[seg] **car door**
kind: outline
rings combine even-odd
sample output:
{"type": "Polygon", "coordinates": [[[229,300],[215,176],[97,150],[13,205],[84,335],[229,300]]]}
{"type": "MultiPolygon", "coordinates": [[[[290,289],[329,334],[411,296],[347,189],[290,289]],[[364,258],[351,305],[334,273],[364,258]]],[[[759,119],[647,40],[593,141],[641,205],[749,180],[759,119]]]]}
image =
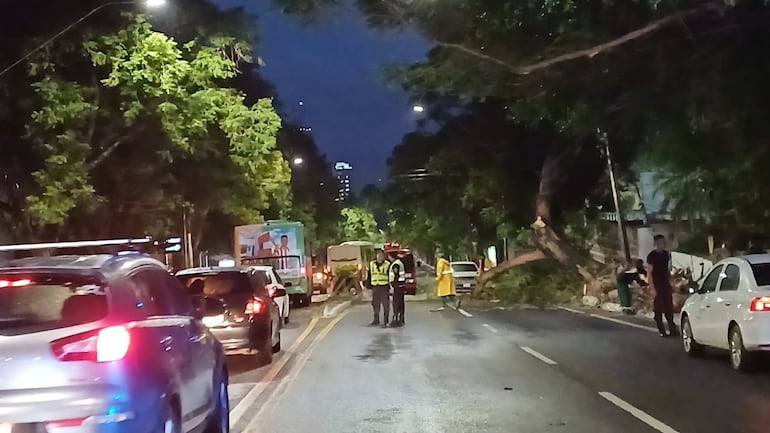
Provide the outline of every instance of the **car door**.
{"type": "Polygon", "coordinates": [[[713,269],[707,276],[697,294],[697,298],[689,311],[689,316],[694,338],[701,343],[711,345],[715,344],[715,333],[714,329],[717,325],[713,322],[718,319],[712,314],[714,303],[716,296],[716,289],[724,266],[720,264],[713,269]]]}
{"type": "Polygon", "coordinates": [[[180,325],[186,333],[186,340],[182,343],[189,346],[189,351],[192,355],[192,369],[190,375],[192,394],[185,397],[192,399],[193,411],[190,416],[190,421],[197,425],[199,421],[203,421],[209,410],[212,406],[214,394],[214,384],[213,379],[217,361],[213,337],[199,320],[195,318],[194,309],[191,299],[179,280],[166,273],[162,273],[166,289],[175,314],[180,320],[180,325]]]}
{"type": "MultiPolygon", "coordinates": [[[[274,298],[275,302],[279,305],[279,315],[280,319],[288,316],[288,311],[287,311],[289,307],[288,296],[281,296],[283,297],[274,298]]],[[[285,291],[286,289],[282,280],[278,274],[273,270],[267,272],[271,285],[276,289],[281,289],[285,291]]],[[[281,319],[280,321],[283,323],[281,319]]]]}
{"type": "Polygon", "coordinates": [[[711,312],[714,325],[710,332],[714,332],[713,339],[717,347],[728,348],[728,326],[731,320],[736,316],[737,308],[737,298],[741,280],[741,274],[739,266],[734,263],[727,263],[720,274],[720,281],[712,303],[712,307],[711,312]]]}
{"type": "Polygon", "coordinates": [[[272,346],[278,342],[278,334],[281,327],[282,321],[281,321],[278,307],[274,300],[270,296],[267,288],[271,281],[264,271],[251,273],[250,280],[255,294],[264,301],[268,308],[268,312],[270,319],[270,324],[272,329],[271,340],[272,346]]]}
{"type": "Polygon", "coordinates": [[[190,317],[180,316],[180,307],[173,293],[168,286],[166,278],[167,273],[155,268],[139,268],[137,272],[130,276],[132,280],[151,302],[154,306],[154,310],[146,320],[147,326],[151,327],[156,330],[161,349],[166,355],[164,368],[169,371],[172,381],[172,389],[167,391],[174,391],[179,394],[183,428],[185,432],[195,426],[196,412],[200,411],[200,396],[195,395],[196,390],[193,346],[188,343],[190,317]]]}

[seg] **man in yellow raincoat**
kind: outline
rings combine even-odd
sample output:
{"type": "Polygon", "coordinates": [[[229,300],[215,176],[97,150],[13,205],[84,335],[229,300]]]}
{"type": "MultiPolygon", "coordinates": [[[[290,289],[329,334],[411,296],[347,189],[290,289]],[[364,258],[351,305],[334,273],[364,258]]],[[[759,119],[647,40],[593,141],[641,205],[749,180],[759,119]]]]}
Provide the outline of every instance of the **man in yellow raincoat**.
{"type": "Polygon", "coordinates": [[[447,307],[449,302],[453,303],[456,308],[460,308],[460,304],[459,299],[456,298],[456,290],[454,280],[453,271],[443,252],[437,250],[436,255],[437,259],[436,270],[437,292],[437,296],[441,298],[442,302],[442,307],[434,311],[442,311],[447,307]]]}

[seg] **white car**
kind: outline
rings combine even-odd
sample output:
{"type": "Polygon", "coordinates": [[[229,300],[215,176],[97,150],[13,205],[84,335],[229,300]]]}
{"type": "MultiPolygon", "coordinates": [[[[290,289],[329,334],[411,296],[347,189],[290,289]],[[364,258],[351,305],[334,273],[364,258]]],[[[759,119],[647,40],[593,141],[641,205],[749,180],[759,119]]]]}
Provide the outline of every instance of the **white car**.
{"type": "Polygon", "coordinates": [[[468,261],[459,261],[457,262],[451,262],[450,265],[453,273],[456,291],[459,293],[462,292],[471,292],[476,286],[478,281],[479,273],[480,273],[478,267],[474,262],[468,261]]]}
{"type": "Polygon", "coordinates": [[[256,273],[263,273],[268,283],[266,287],[267,291],[279,308],[280,316],[284,324],[289,324],[290,306],[290,302],[288,293],[282,296],[275,297],[274,294],[277,289],[283,289],[284,293],[286,288],[291,286],[291,282],[283,282],[272,266],[265,265],[249,266],[249,268],[256,273]]]}
{"type": "Polygon", "coordinates": [[[712,269],[697,292],[693,293],[682,308],[681,322],[684,351],[691,356],[697,356],[703,353],[706,346],[730,351],[731,364],[735,370],[744,371],[751,370],[758,352],[770,351],[770,254],[762,254],[727,258],[717,263],[712,269]]]}

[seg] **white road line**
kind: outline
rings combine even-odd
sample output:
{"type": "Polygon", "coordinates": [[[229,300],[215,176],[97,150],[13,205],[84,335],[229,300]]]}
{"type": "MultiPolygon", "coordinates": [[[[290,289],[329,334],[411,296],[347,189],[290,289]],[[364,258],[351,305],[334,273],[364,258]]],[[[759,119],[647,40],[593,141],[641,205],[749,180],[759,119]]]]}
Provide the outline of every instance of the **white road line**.
{"type": "Polygon", "coordinates": [[[523,346],[520,346],[521,350],[522,350],[527,353],[545,363],[549,365],[557,365],[557,363],[551,359],[540,353],[531,348],[523,346]]]}
{"type": "Polygon", "coordinates": [[[473,317],[473,315],[465,310],[461,308],[457,309],[457,311],[463,315],[470,318],[471,317],[473,317]]]}
{"type": "Polygon", "coordinates": [[[629,413],[633,416],[659,432],[664,433],[678,433],[677,431],[643,411],[635,407],[629,403],[609,392],[599,392],[599,395],[623,410],[629,413]]]}
{"type": "Polygon", "coordinates": [[[655,332],[659,331],[655,328],[651,327],[637,324],[617,319],[600,315],[594,314],[590,314],[590,317],[611,322],[622,325],[638,329],[650,331],[655,332]]]}
{"type": "Polygon", "coordinates": [[[585,311],[583,311],[567,307],[561,306],[557,307],[562,310],[567,311],[572,313],[584,315],[587,314],[585,311]]]}
{"type": "Polygon", "coordinates": [[[498,332],[498,330],[492,326],[488,324],[483,324],[482,326],[489,330],[491,332],[497,334],[498,332]]]}

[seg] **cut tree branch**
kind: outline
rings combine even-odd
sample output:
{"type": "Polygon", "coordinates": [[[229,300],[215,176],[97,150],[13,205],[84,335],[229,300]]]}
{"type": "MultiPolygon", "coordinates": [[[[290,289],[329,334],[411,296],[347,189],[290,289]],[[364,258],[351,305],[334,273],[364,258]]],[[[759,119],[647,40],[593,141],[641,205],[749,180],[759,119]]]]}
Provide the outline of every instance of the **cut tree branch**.
{"type": "Polygon", "coordinates": [[[603,52],[611,50],[617,47],[655,32],[674,23],[682,23],[690,17],[707,12],[720,10],[718,3],[709,3],[704,6],[672,14],[651,22],[643,27],[637,29],[609,41],[583,49],[566,53],[528,65],[514,65],[501,59],[461,44],[438,41],[437,45],[459,51],[463,53],[501,66],[518,75],[526,75],[559,64],[582,58],[592,58],[603,52]]]}

